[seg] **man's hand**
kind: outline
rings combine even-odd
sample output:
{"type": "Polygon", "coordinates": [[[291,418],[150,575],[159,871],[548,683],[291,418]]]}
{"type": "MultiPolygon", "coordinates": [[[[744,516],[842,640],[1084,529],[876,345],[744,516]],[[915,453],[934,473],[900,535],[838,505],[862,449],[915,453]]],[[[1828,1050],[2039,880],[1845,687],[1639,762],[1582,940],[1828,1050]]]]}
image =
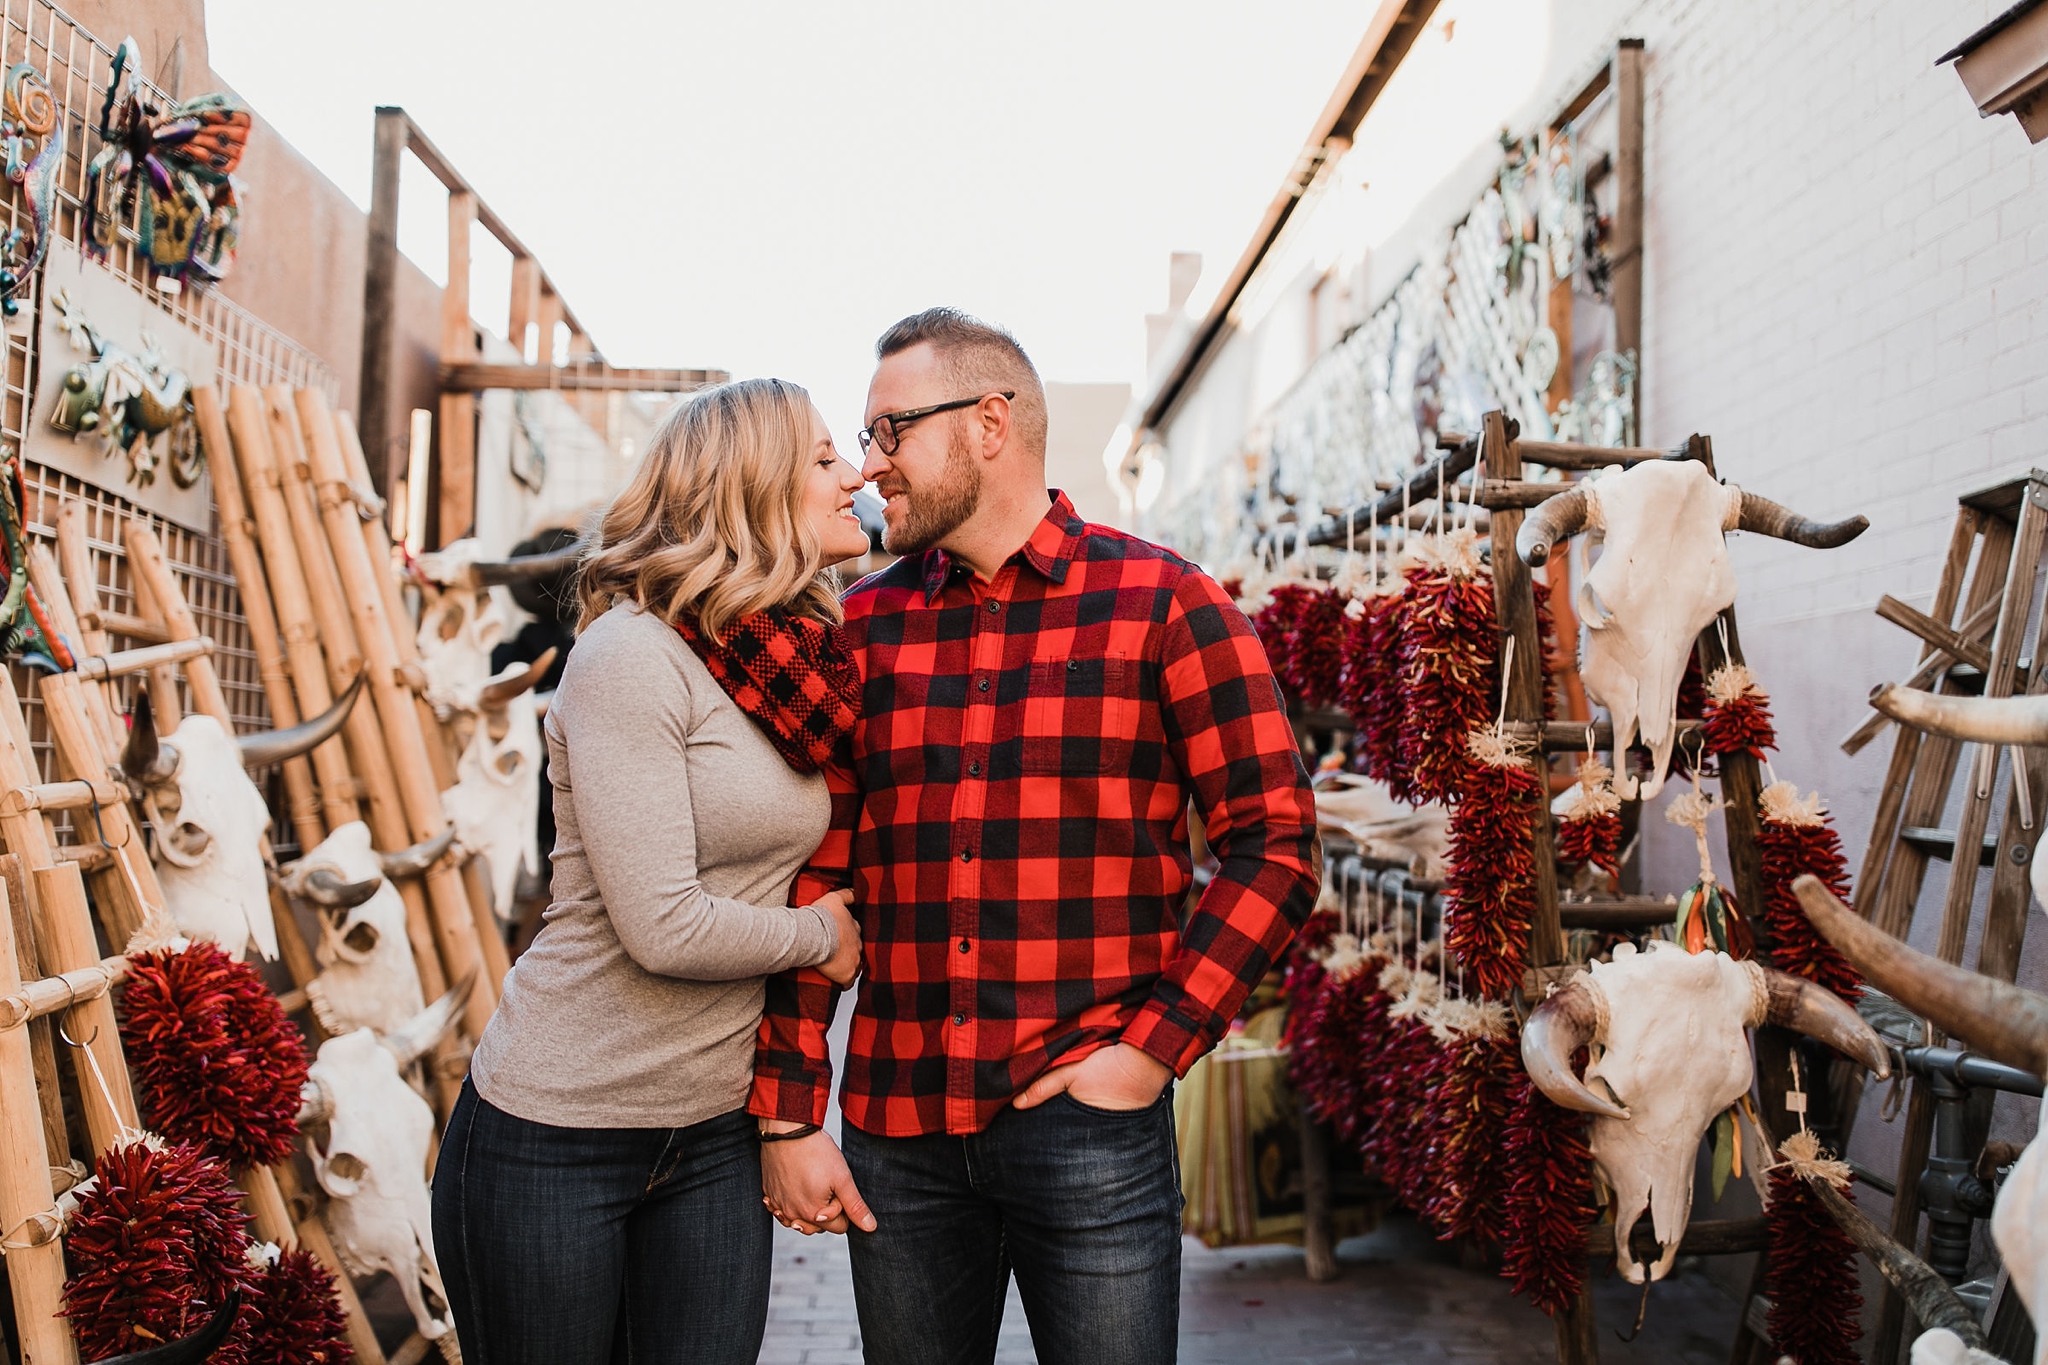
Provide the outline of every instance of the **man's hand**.
{"type": "Polygon", "coordinates": [[[834,955],[819,966],[818,970],[836,986],[843,988],[850,986],[860,971],[863,945],[860,926],[849,913],[855,895],[851,890],[844,889],[827,894],[814,903],[815,908],[823,909],[837,929],[838,945],[834,955]]]}
{"type": "MultiPolygon", "coordinates": [[[[800,1139],[762,1144],[763,1201],[781,1224],[810,1236],[822,1232],[846,1233],[850,1225],[872,1233],[878,1224],[856,1188],[842,1154],[829,1136],[821,1132],[800,1139]]],[[[768,1132],[785,1131],[800,1126],[792,1122],[771,1120],[761,1125],[768,1132]]]]}
{"type": "Polygon", "coordinates": [[[1012,1101],[1019,1110],[1034,1107],[1065,1091],[1082,1104],[1105,1110],[1138,1110],[1154,1103],[1172,1078],[1172,1070],[1139,1048],[1122,1042],[1098,1049],[1079,1062],[1049,1069],[1012,1101]]]}

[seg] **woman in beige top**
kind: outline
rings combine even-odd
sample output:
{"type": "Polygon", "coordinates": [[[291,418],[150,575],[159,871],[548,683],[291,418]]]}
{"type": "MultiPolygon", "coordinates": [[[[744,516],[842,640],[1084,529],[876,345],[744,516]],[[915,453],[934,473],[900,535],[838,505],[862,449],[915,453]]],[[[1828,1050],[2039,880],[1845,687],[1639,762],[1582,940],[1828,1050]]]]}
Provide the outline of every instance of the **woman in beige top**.
{"type": "Polygon", "coordinates": [[[749,380],[701,393],[663,420],[631,485],[613,505],[581,577],[582,629],[545,722],[557,824],[551,903],[537,938],[510,973],[441,1146],[434,1184],[433,1237],[465,1358],[473,1365],[754,1362],[768,1310],[771,1220],[762,1202],[757,1127],[745,1110],[766,974],[813,964],[844,985],[859,968],[859,932],[840,897],[797,908],[784,903],[793,878],[825,833],[829,802],[817,761],[853,726],[860,680],[838,639],[839,606],[831,566],[868,548],[850,508],[862,478],[838,453],[804,390],[780,380],[749,380]]]}

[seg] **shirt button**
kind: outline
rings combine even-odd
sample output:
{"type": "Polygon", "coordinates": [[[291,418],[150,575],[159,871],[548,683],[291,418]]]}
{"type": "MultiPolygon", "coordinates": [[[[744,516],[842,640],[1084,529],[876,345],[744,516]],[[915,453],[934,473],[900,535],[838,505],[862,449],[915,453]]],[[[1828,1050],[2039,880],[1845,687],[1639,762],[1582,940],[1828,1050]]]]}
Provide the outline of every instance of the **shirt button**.
{"type": "Polygon", "coordinates": [[[971,945],[969,940],[963,939],[959,945],[959,951],[963,954],[968,954],[971,950],[971,945]]]}
{"type": "Polygon", "coordinates": [[[1070,659],[1067,663],[1067,671],[1072,672],[1078,672],[1080,666],[1079,661],[1070,659]]]}
{"type": "Polygon", "coordinates": [[[957,1012],[953,1017],[952,1023],[957,1027],[964,1026],[966,1019],[966,1015],[957,1012]]]}
{"type": "Polygon", "coordinates": [[[988,692],[991,685],[990,680],[986,677],[982,677],[977,684],[977,690],[984,693],[988,692]]]}
{"type": "Polygon", "coordinates": [[[963,863],[970,862],[973,856],[973,851],[970,847],[961,851],[960,858],[963,863]]]}
{"type": "Polygon", "coordinates": [[[988,601],[988,609],[991,614],[999,613],[1001,606],[1000,602],[995,600],[988,601]]]}
{"type": "Polygon", "coordinates": [[[968,771],[970,776],[979,776],[982,766],[979,761],[972,761],[968,766],[968,771]]]}

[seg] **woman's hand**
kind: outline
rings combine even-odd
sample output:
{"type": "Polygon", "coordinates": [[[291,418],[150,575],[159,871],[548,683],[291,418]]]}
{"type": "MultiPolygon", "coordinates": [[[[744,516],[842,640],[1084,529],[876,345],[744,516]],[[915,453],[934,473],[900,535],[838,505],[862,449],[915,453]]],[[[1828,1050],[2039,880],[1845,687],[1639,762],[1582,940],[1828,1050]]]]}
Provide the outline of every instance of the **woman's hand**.
{"type": "Polygon", "coordinates": [[[824,911],[837,929],[837,948],[832,957],[819,965],[819,970],[836,986],[843,988],[850,986],[860,971],[863,944],[860,927],[849,912],[854,897],[851,890],[841,890],[826,894],[813,906],[824,911]]]}
{"type": "MultiPolygon", "coordinates": [[[[852,1226],[871,1233],[878,1224],[856,1188],[842,1154],[829,1136],[819,1131],[801,1139],[763,1144],[761,1162],[765,1203],[775,1218],[785,1226],[808,1235],[824,1232],[844,1233],[852,1226]]],[[[787,1122],[771,1121],[762,1125],[770,1131],[797,1126],[787,1122]]]]}

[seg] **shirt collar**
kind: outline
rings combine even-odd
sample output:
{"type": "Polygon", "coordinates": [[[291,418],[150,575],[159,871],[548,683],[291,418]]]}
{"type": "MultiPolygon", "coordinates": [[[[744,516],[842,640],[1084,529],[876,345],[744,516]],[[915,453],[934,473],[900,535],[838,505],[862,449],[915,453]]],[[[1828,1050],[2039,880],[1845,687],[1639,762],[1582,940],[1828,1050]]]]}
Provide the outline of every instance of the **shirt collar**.
{"type": "MultiPolygon", "coordinates": [[[[1063,490],[1048,490],[1049,508],[1017,554],[1053,584],[1063,584],[1087,528],[1063,490]]],[[[928,606],[936,599],[952,571],[953,563],[950,556],[940,548],[927,551],[923,561],[922,585],[928,606]]]]}

